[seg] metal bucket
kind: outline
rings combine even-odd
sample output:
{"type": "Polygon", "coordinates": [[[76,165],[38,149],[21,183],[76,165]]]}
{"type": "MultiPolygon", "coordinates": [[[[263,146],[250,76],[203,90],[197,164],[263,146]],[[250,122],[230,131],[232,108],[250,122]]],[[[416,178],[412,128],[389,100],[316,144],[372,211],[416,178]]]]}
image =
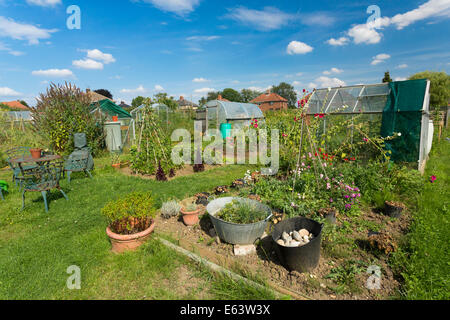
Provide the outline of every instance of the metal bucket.
{"type": "Polygon", "coordinates": [[[275,250],[282,263],[289,271],[308,272],[313,270],[318,266],[320,258],[321,241],[323,225],[313,220],[301,217],[298,217],[283,221],[276,225],[272,234],[273,241],[275,242],[275,250]],[[303,229],[305,229],[312,233],[315,237],[307,244],[300,247],[286,247],[278,244],[277,242],[281,237],[284,231],[285,232],[289,233],[293,231],[297,231],[303,229]]]}
{"type": "Polygon", "coordinates": [[[225,197],[227,198],[220,198],[213,201],[206,208],[217,234],[221,240],[231,244],[238,244],[242,245],[249,244],[253,244],[256,240],[262,236],[268,224],[268,222],[272,216],[272,212],[269,207],[259,202],[253,200],[241,198],[225,197]],[[240,202],[251,203],[266,211],[268,217],[263,221],[252,224],[237,224],[226,222],[216,217],[219,211],[234,200],[238,200],[240,202]]]}

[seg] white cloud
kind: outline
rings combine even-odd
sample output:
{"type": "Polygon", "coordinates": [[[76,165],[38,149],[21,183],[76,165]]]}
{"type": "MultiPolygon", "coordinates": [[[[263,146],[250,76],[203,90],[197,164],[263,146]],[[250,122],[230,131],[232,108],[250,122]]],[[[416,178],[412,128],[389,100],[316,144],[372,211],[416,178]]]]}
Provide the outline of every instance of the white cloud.
{"type": "Polygon", "coordinates": [[[429,0],[429,1],[419,6],[418,8],[403,14],[398,14],[391,18],[391,23],[395,24],[399,30],[415,22],[436,16],[437,17],[441,16],[444,17],[450,17],[450,1],[446,0],[429,0]]]}
{"type": "Polygon", "coordinates": [[[36,5],[45,7],[49,7],[57,5],[62,3],[61,0],[27,0],[26,2],[31,5],[36,5]]]}
{"type": "Polygon", "coordinates": [[[142,94],[147,92],[147,91],[141,84],[138,88],[134,89],[123,89],[120,91],[121,93],[130,94],[142,94]]]}
{"type": "Polygon", "coordinates": [[[276,30],[281,28],[287,25],[292,21],[296,19],[296,15],[291,14],[283,12],[276,8],[272,7],[266,7],[262,10],[254,10],[241,6],[233,9],[229,9],[229,13],[225,17],[232,19],[241,23],[252,27],[258,30],[263,31],[267,31],[276,30]]]}
{"type": "Polygon", "coordinates": [[[387,60],[391,58],[391,56],[387,54],[378,54],[377,56],[373,57],[373,62],[372,60],[371,65],[376,65],[386,61],[387,60]]]}
{"type": "Polygon", "coordinates": [[[161,92],[165,91],[165,89],[160,85],[155,85],[154,89],[156,90],[154,91],[161,92]]]}
{"type": "Polygon", "coordinates": [[[312,89],[320,87],[320,88],[337,87],[346,86],[346,82],[337,78],[331,78],[324,76],[322,76],[314,80],[316,82],[308,84],[308,88],[312,89]]]}
{"type": "Polygon", "coordinates": [[[200,88],[202,89],[198,89],[194,90],[194,93],[199,94],[206,94],[210,92],[214,92],[217,91],[213,88],[200,88]]]}
{"type": "Polygon", "coordinates": [[[73,75],[72,71],[68,69],[47,69],[49,70],[44,70],[32,71],[32,75],[36,76],[40,76],[56,78],[72,77],[73,75]]]}
{"type": "Polygon", "coordinates": [[[450,0],[430,0],[415,9],[403,14],[398,14],[391,18],[387,17],[383,17],[369,23],[356,25],[351,28],[347,33],[353,40],[357,44],[375,44],[380,42],[382,38],[382,34],[378,31],[393,24],[400,30],[416,22],[433,17],[441,17],[450,18],[450,0]]]}
{"type": "Polygon", "coordinates": [[[4,51],[11,55],[16,56],[20,56],[25,54],[25,53],[18,51],[16,51],[12,49],[8,46],[1,42],[0,43],[0,51],[4,51]]]}
{"type": "Polygon", "coordinates": [[[90,59],[85,59],[83,60],[76,60],[72,62],[73,66],[83,69],[94,70],[102,70],[104,66],[103,67],[103,63],[90,59]]]}
{"type": "Polygon", "coordinates": [[[21,96],[21,93],[18,92],[10,88],[6,87],[0,87],[0,97],[8,97],[21,96]]]}
{"type": "Polygon", "coordinates": [[[260,92],[264,92],[270,89],[272,89],[272,86],[264,87],[252,86],[248,88],[247,89],[260,92]]]}
{"type": "Polygon", "coordinates": [[[336,46],[342,46],[346,45],[349,41],[350,39],[346,37],[339,37],[341,38],[337,39],[332,38],[326,41],[329,45],[336,46]]]}
{"type": "Polygon", "coordinates": [[[114,62],[117,60],[110,54],[104,53],[101,51],[97,49],[92,49],[94,50],[87,50],[87,56],[90,60],[91,59],[103,62],[105,64],[109,64],[114,62]]]}
{"type": "Polygon", "coordinates": [[[406,64],[403,64],[399,65],[395,68],[399,69],[403,69],[408,68],[408,65],[406,64]]]}
{"type": "Polygon", "coordinates": [[[51,34],[58,31],[57,29],[43,29],[30,24],[20,23],[16,22],[12,19],[0,16],[0,36],[9,37],[13,39],[20,40],[27,40],[31,44],[39,44],[40,39],[47,39],[51,37],[51,34]]]}
{"type": "Polygon", "coordinates": [[[324,71],[323,73],[324,75],[339,74],[343,72],[344,70],[333,67],[332,69],[331,67],[331,70],[324,71]]]}
{"type": "Polygon", "coordinates": [[[326,13],[322,12],[315,12],[317,13],[306,14],[302,14],[300,18],[300,22],[306,25],[317,27],[318,26],[329,26],[333,24],[336,20],[336,18],[326,13]]]}
{"type": "Polygon", "coordinates": [[[203,78],[194,78],[192,81],[195,83],[202,83],[209,82],[210,80],[203,78]]]}
{"type": "Polygon", "coordinates": [[[303,84],[299,81],[294,81],[292,84],[293,86],[298,87],[302,85],[303,84]]]}
{"type": "Polygon", "coordinates": [[[291,42],[290,42],[287,48],[287,52],[289,55],[300,54],[305,54],[310,52],[313,51],[313,47],[310,46],[305,43],[297,41],[293,41],[291,42]]]}
{"type": "Polygon", "coordinates": [[[170,12],[174,13],[180,16],[185,16],[194,11],[196,6],[200,3],[200,0],[141,0],[142,2],[151,3],[157,8],[163,11],[170,12]]]}
{"type": "Polygon", "coordinates": [[[210,41],[215,40],[221,38],[220,36],[193,36],[186,38],[186,40],[191,41],[210,41]]]}

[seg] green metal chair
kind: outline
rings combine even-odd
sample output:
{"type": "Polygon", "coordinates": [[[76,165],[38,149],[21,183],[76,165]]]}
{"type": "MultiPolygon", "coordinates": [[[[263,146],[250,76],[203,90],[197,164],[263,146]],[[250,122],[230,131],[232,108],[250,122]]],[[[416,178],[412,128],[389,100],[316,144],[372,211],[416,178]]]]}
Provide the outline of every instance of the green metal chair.
{"type": "Polygon", "coordinates": [[[2,190],[1,186],[0,188],[0,196],[1,200],[5,201],[2,190]]]}
{"type": "Polygon", "coordinates": [[[91,178],[92,178],[92,176],[89,169],[88,170],[89,153],[74,153],[67,158],[65,162],[64,168],[64,172],[67,173],[68,179],[69,184],[71,180],[71,174],[74,172],[83,172],[91,178]]]}
{"type": "MultiPolygon", "coordinates": [[[[8,157],[6,160],[11,169],[13,173],[12,179],[16,186],[19,184],[21,190],[21,183],[22,179],[23,179],[21,170],[18,166],[14,165],[11,161],[13,159],[22,158],[31,156],[30,151],[31,147],[16,147],[6,151],[6,153],[8,157]]],[[[32,169],[37,167],[37,165],[28,165],[23,167],[24,170],[27,170],[32,169]]]]}
{"type": "Polygon", "coordinates": [[[46,212],[48,212],[47,193],[53,189],[58,189],[62,194],[66,200],[69,200],[67,196],[61,188],[59,184],[60,179],[63,171],[63,162],[55,162],[50,164],[38,167],[25,171],[23,181],[22,204],[23,202],[22,211],[25,207],[25,192],[41,192],[44,200],[46,212]]]}

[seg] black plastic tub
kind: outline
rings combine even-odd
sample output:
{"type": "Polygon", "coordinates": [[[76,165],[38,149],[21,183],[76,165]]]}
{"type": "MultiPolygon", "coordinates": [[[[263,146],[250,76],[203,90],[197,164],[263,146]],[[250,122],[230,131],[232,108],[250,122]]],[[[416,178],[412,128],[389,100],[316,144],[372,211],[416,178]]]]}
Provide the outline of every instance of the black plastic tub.
{"type": "Polygon", "coordinates": [[[384,211],[385,215],[386,215],[392,218],[400,218],[400,217],[402,214],[404,208],[399,206],[394,205],[387,202],[386,201],[384,211]]]}
{"type": "Polygon", "coordinates": [[[318,266],[320,257],[322,231],[323,229],[323,225],[313,220],[301,217],[298,217],[287,220],[281,222],[276,225],[272,234],[272,237],[275,244],[275,250],[282,264],[290,271],[297,271],[301,273],[313,271],[318,266]],[[285,247],[278,244],[277,242],[281,237],[284,231],[285,232],[289,233],[293,231],[297,231],[302,229],[306,229],[315,236],[307,245],[299,247],[285,247]]]}

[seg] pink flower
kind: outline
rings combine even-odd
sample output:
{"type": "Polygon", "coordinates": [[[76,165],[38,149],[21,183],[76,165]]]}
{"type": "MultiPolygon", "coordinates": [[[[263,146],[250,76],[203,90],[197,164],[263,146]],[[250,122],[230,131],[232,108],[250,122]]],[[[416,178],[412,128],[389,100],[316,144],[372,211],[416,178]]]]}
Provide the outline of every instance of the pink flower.
{"type": "Polygon", "coordinates": [[[433,183],[437,180],[437,177],[433,175],[433,176],[430,177],[430,182],[433,183]]]}
{"type": "Polygon", "coordinates": [[[329,183],[327,183],[327,190],[331,189],[331,184],[329,183]]]}
{"type": "Polygon", "coordinates": [[[363,139],[364,142],[368,142],[369,140],[366,138],[363,139]]]}

